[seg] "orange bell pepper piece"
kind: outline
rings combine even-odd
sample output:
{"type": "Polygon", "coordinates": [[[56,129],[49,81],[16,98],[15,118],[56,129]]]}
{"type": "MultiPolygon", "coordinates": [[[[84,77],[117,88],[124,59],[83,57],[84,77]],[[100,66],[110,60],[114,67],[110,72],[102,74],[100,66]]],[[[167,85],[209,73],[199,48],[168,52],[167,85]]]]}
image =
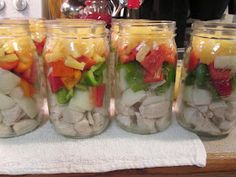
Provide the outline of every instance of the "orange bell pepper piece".
{"type": "Polygon", "coordinates": [[[19,62],[20,61],[14,61],[12,62],[0,62],[0,68],[7,70],[11,70],[15,68],[16,66],[17,68],[17,66],[19,62]]]}
{"type": "Polygon", "coordinates": [[[52,68],[52,76],[57,77],[73,77],[74,75],[74,69],[70,68],[65,66],[64,61],[65,60],[59,60],[55,62],[50,62],[49,64],[52,68]]]}
{"type": "Polygon", "coordinates": [[[14,70],[16,73],[22,73],[26,71],[31,68],[33,61],[31,60],[27,61],[29,62],[24,62],[20,61],[17,66],[14,70]]]}
{"type": "Polygon", "coordinates": [[[29,84],[28,82],[23,79],[21,79],[20,85],[23,90],[24,94],[24,96],[28,97],[32,97],[35,92],[35,87],[34,89],[33,85],[29,84]]]}
{"type": "Polygon", "coordinates": [[[77,70],[75,71],[74,72],[74,76],[72,77],[62,77],[61,80],[66,88],[69,90],[73,88],[79,81],[80,80],[82,75],[81,72],[82,71],[77,70]]]}

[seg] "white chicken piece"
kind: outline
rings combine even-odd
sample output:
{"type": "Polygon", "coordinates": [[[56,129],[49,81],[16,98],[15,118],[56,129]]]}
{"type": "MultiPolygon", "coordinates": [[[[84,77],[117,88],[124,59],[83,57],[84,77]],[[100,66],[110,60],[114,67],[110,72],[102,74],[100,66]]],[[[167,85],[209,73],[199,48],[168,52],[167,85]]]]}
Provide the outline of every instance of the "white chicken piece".
{"type": "Polygon", "coordinates": [[[77,135],[77,133],[75,129],[74,128],[74,124],[70,124],[63,121],[57,120],[58,121],[54,121],[53,124],[56,131],[61,134],[65,136],[73,137],[77,135]]]}
{"type": "Polygon", "coordinates": [[[62,113],[63,118],[61,119],[65,122],[70,123],[72,124],[80,121],[84,118],[84,114],[79,112],[75,110],[73,110],[67,107],[67,108],[64,109],[62,113]]]}
{"type": "Polygon", "coordinates": [[[9,109],[2,110],[3,119],[3,123],[8,126],[14,125],[17,121],[21,119],[24,114],[22,114],[22,109],[18,106],[20,105],[14,104],[16,105],[9,109]]]}
{"type": "Polygon", "coordinates": [[[96,112],[93,114],[94,125],[93,126],[93,131],[95,132],[99,132],[103,130],[109,122],[110,121],[106,119],[103,114],[96,112]]]}
{"type": "Polygon", "coordinates": [[[117,115],[116,119],[117,119],[118,122],[126,127],[131,127],[132,125],[132,121],[130,117],[128,116],[121,115],[117,115]]]}
{"type": "Polygon", "coordinates": [[[165,101],[157,103],[144,106],[140,106],[139,110],[143,118],[147,119],[151,119],[164,117],[168,115],[170,111],[170,107],[171,103],[168,101],[165,101]]]}
{"type": "Polygon", "coordinates": [[[219,101],[217,102],[213,102],[209,105],[209,109],[212,111],[215,116],[222,119],[223,121],[225,117],[225,113],[228,106],[227,105],[224,101],[219,101]]]}
{"type": "Polygon", "coordinates": [[[194,126],[194,130],[201,132],[210,134],[214,135],[218,135],[222,133],[221,132],[209,119],[204,117],[198,110],[192,107],[185,107],[184,110],[184,117],[185,121],[190,127],[194,126]]]}
{"type": "Polygon", "coordinates": [[[58,119],[62,118],[62,112],[63,112],[65,108],[66,107],[57,105],[53,106],[51,105],[49,110],[50,114],[50,119],[53,121],[60,120],[58,119]]]}
{"type": "Polygon", "coordinates": [[[233,102],[229,102],[228,105],[228,106],[225,112],[225,119],[232,122],[232,121],[236,120],[236,103],[234,100],[233,102]]]}
{"type": "Polygon", "coordinates": [[[195,104],[193,102],[193,94],[192,96],[193,92],[193,86],[186,86],[182,89],[184,89],[183,92],[183,99],[187,104],[191,105],[195,104]]]}
{"type": "Polygon", "coordinates": [[[155,125],[156,125],[156,129],[159,131],[163,131],[164,130],[170,125],[171,121],[171,117],[169,116],[165,117],[164,117],[156,120],[155,125]]]}
{"type": "Polygon", "coordinates": [[[87,119],[89,123],[89,125],[93,126],[95,123],[91,112],[88,112],[87,115],[87,119]]]}
{"type": "Polygon", "coordinates": [[[202,89],[194,88],[192,93],[193,99],[193,104],[197,106],[205,105],[209,105],[211,103],[212,99],[211,93],[209,91],[202,89]]]}
{"type": "Polygon", "coordinates": [[[21,78],[17,76],[11,72],[6,70],[0,69],[0,92],[5,93],[3,94],[8,94],[18,85],[19,85],[21,78]]]}
{"type": "Polygon", "coordinates": [[[139,129],[144,133],[155,133],[157,131],[155,125],[155,121],[157,120],[153,119],[147,119],[143,118],[141,114],[136,112],[137,121],[137,125],[138,129],[139,129]]]}
{"type": "Polygon", "coordinates": [[[221,123],[219,126],[219,127],[222,131],[227,132],[231,131],[235,125],[236,121],[226,121],[226,120],[222,122],[221,123]]]}
{"type": "Polygon", "coordinates": [[[84,119],[79,122],[76,122],[74,126],[75,130],[79,133],[78,134],[84,137],[90,136],[92,132],[92,128],[91,128],[87,119],[84,119]]]}
{"type": "Polygon", "coordinates": [[[125,106],[131,106],[138,102],[139,102],[146,96],[145,91],[141,90],[143,91],[134,92],[130,89],[129,89],[125,91],[122,96],[121,99],[120,103],[125,106]]]}
{"type": "Polygon", "coordinates": [[[150,95],[146,97],[142,103],[141,107],[142,106],[144,106],[157,103],[162,102],[166,100],[166,97],[164,95],[158,96],[154,95],[150,95]]]}
{"type": "Polygon", "coordinates": [[[1,93],[0,94],[0,110],[9,109],[13,107],[16,103],[13,99],[1,93]]]}
{"type": "Polygon", "coordinates": [[[126,116],[131,116],[135,115],[135,112],[131,107],[125,106],[121,104],[117,104],[117,109],[118,113],[121,113],[126,116]]]}
{"type": "Polygon", "coordinates": [[[0,124],[0,137],[4,138],[5,137],[12,137],[10,136],[14,135],[14,133],[11,128],[11,127],[8,126],[3,124],[0,124]]]}
{"type": "Polygon", "coordinates": [[[14,99],[16,102],[31,119],[35,118],[38,113],[38,108],[36,103],[37,102],[32,99],[33,98],[28,97],[24,97],[20,99],[18,98],[14,98],[14,99]]]}
{"type": "Polygon", "coordinates": [[[236,71],[236,63],[235,56],[217,56],[214,61],[214,67],[218,69],[231,69],[231,70],[234,74],[236,71]]]}
{"type": "Polygon", "coordinates": [[[13,128],[15,132],[17,135],[21,135],[31,131],[35,129],[39,124],[36,120],[30,119],[25,119],[21,120],[14,124],[13,128]]]}
{"type": "Polygon", "coordinates": [[[21,87],[16,87],[11,91],[10,96],[10,97],[15,98],[16,98],[20,99],[24,97],[24,93],[21,87]]]}
{"type": "Polygon", "coordinates": [[[69,108],[72,109],[77,110],[92,111],[92,110],[94,107],[92,102],[90,98],[90,95],[88,91],[77,91],[75,95],[71,100],[69,104],[69,108]]]}

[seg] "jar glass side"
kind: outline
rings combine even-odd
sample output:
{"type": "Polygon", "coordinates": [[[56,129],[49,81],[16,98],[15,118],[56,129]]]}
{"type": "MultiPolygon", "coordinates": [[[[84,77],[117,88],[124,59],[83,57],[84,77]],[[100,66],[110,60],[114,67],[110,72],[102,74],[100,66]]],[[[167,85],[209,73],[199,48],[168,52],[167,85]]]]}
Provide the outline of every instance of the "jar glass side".
{"type": "Polygon", "coordinates": [[[44,69],[48,87],[48,99],[51,122],[58,133],[68,137],[77,138],[87,138],[101,133],[105,130],[109,123],[108,109],[109,99],[108,95],[109,87],[107,79],[108,77],[107,66],[109,51],[108,39],[105,33],[105,25],[96,25],[89,23],[81,23],[77,19],[78,23],[74,26],[73,24],[61,22],[52,25],[48,27],[49,33],[43,54],[44,58],[44,69]]]}
{"type": "Polygon", "coordinates": [[[0,114],[0,137],[7,138],[22,135],[34,130],[42,123],[43,113],[42,106],[43,108],[43,101],[41,95],[41,91],[38,80],[40,74],[38,68],[38,58],[36,50],[30,36],[28,22],[24,20],[16,20],[6,19],[0,21],[0,92],[1,99],[0,114]]]}
{"type": "Polygon", "coordinates": [[[226,135],[230,133],[234,126],[236,121],[235,116],[236,111],[235,102],[235,85],[234,81],[235,75],[234,63],[236,62],[235,58],[236,52],[236,40],[235,36],[236,32],[234,24],[216,23],[211,23],[199,22],[193,25],[193,33],[192,33],[190,45],[185,52],[184,67],[182,75],[182,84],[180,94],[178,100],[178,121],[182,126],[203,136],[213,136],[217,137],[226,135]]]}
{"type": "Polygon", "coordinates": [[[116,64],[116,118],[118,125],[128,131],[141,134],[146,134],[155,133],[164,130],[170,125],[171,121],[172,98],[177,58],[176,46],[174,39],[174,22],[144,21],[140,22],[134,20],[121,22],[119,26],[120,28],[116,51],[117,55],[116,64]],[[173,24],[173,29],[164,24],[173,24]]]}

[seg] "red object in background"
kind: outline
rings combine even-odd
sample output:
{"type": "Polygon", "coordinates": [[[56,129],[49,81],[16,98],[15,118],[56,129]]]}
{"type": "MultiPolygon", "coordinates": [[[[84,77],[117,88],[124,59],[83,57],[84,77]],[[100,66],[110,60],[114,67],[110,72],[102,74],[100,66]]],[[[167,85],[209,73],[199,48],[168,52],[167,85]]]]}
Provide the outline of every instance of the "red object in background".
{"type": "Polygon", "coordinates": [[[111,24],[112,17],[110,16],[112,15],[110,15],[106,13],[92,12],[94,13],[89,14],[84,17],[86,19],[91,19],[102,20],[106,22],[108,26],[109,25],[111,24]]]}
{"type": "Polygon", "coordinates": [[[136,9],[140,8],[140,0],[128,0],[128,8],[131,9],[136,9]]]}
{"type": "Polygon", "coordinates": [[[81,17],[81,18],[88,19],[102,20],[106,22],[108,27],[110,27],[112,18],[111,13],[112,13],[110,4],[109,0],[86,0],[85,3],[86,7],[84,9],[84,13],[81,17]]]}

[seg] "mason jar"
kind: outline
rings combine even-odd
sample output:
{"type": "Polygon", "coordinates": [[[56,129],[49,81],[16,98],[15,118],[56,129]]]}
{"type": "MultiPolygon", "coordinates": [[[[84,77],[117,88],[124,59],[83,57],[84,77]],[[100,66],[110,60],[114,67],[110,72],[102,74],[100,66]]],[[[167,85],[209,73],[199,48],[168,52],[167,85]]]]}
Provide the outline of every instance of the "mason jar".
{"type": "Polygon", "coordinates": [[[180,94],[178,98],[178,122],[185,128],[204,136],[221,136],[229,134],[235,125],[236,119],[236,57],[236,24],[221,23],[215,22],[197,22],[192,25],[192,32],[190,44],[185,53],[184,63],[184,67],[182,75],[182,84],[180,94]]]}
{"type": "Polygon", "coordinates": [[[174,86],[177,57],[176,46],[174,38],[175,36],[175,22],[169,21],[152,21],[128,20],[119,22],[119,31],[116,51],[117,55],[116,66],[116,119],[119,126],[128,131],[141,134],[147,134],[159,132],[167,128],[171,124],[172,101],[172,95],[174,86]]]}
{"type": "Polygon", "coordinates": [[[43,104],[38,81],[39,80],[38,61],[37,53],[33,42],[31,39],[29,32],[29,25],[27,20],[2,19],[0,25],[0,101],[0,137],[13,137],[25,134],[37,128],[41,122],[43,113],[41,108],[43,104]]]}
{"type": "Polygon", "coordinates": [[[68,137],[77,138],[84,138],[93,136],[99,134],[105,130],[109,123],[108,110],[109,102],[108,93],[109,87],[107,79],[107,65],[109,52],[109,48],[107,36],[105,28],[105,23],[101,21],[89,20],[58,20],[58,21],[47,24],[48,34],[43,54],[44,60],[44,68],[47,80],[48,88],[48,98],[50,118],[51,122],[58,133],[68,137]]]}

